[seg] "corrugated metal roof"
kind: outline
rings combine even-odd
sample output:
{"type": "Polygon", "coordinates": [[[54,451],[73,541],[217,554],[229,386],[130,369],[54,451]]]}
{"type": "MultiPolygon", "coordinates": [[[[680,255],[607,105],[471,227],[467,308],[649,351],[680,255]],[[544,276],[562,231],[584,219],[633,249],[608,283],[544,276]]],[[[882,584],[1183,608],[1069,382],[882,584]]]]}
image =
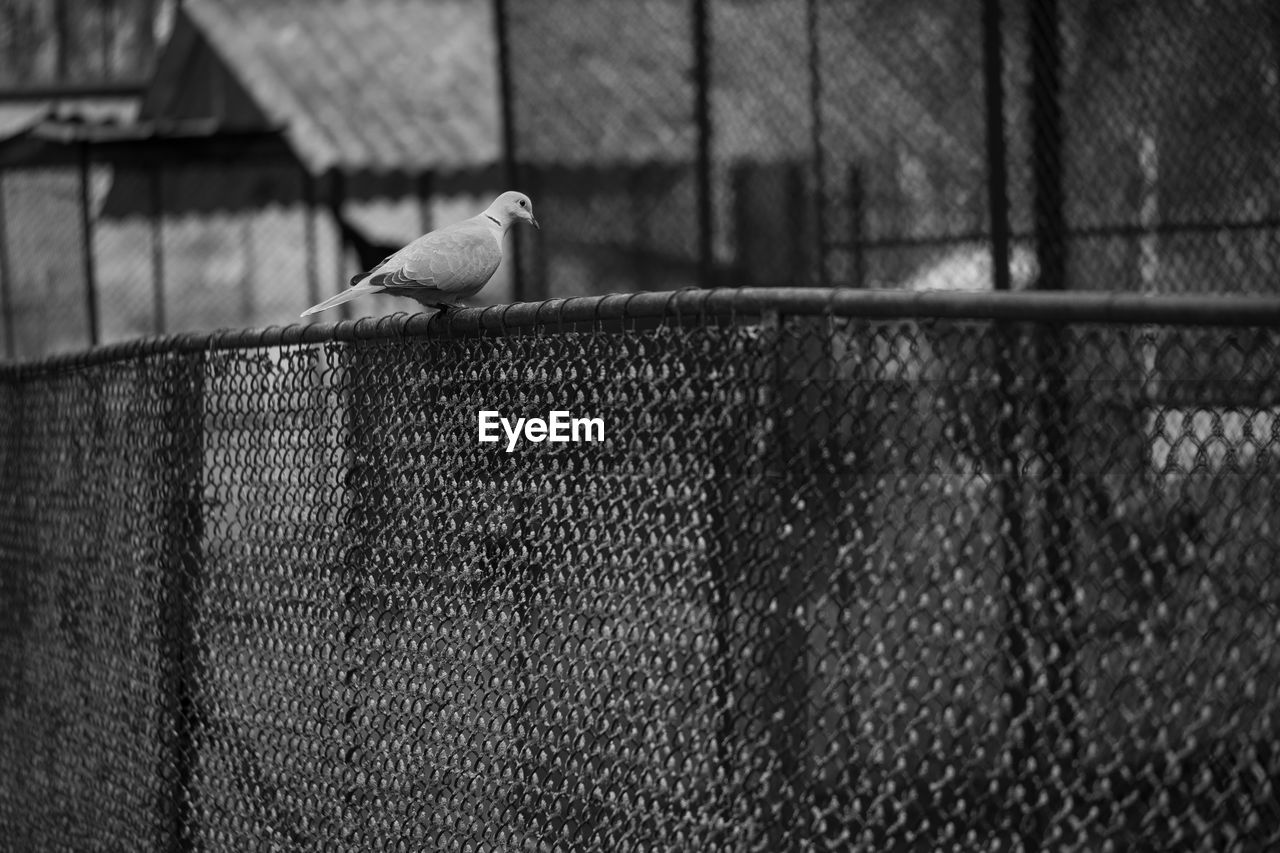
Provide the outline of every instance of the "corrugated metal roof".
{"type": "Polygon", "coordinates": [[[200,0],[188,0],[182,8],[230,70],[272,122],[280,124],[303,162],[317,174],[334,167],[347,171],[385,171],[431,169],[474,169],[498,162],[500,144],[497,72],[490,4],[473,0],[200,0]]]}
{"type": "MultiPolygon", "coordinates": [[[[186,0],[182,13],[270,123],[280,125],[304,164],[317,174],[336,167],[346,172],[475,171],[501,162],[500,114],[492,4],[486,0],[186,0]]],[[[671,0],[633,0],[604,9],[578,0],[545,0],[536,4],[511,3],[517,149],[522,160],[545,165],[577,166],[689,161],[694,153],[691,22],[688,4],[671,0]],[[564,26],[589,14],[591,26],[564,26]]],[[[712,67],[713,156],[723,161],[807,157],[811,147],[807,31],[791,0],[760,0],[715,6],[712,67]]],[[[981,125],[921,101],[848,21],[823,32],[824,137],[829,147],[860,151],[892,150],[899,139],[951,155],[960,165],[981,166],[981,125]]],[[[152,91],[174,97],[174,76],[194,73],[175,57],[161,63],[152,91]]],[[[202,85],[194,79],[176,83],[179,111],[182,87],[202,85]]],[[[175,55],[191,48],[179,42],[175,55]]]]}

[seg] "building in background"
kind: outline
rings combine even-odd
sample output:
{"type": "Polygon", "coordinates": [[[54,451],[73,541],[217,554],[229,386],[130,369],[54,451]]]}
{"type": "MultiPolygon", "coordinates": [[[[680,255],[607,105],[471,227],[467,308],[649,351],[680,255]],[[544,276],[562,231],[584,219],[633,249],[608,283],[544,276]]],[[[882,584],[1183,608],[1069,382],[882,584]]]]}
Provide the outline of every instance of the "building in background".
{"type": "MultiPolygon", "coordinates": [[[[23,356],[155,332],[294,322],[299,309],[342,287],[352,273],[435,224],[468,215],[509,183],[532,195],[545,229],[514,238],[519,250],[481,297],[497,301],[690,286],[799,284],[926,289],[995,287],[1163,292],[1270,292],[1280,271],[1280,155],[1269,141],[1280,129],[1280,7],[1264,0],[1204,3],[1047,4],[992,0],[979,7],[916,0],[883,5],[830,0],[487,0],[198,0],[104,4],[139,21],[104,39],[103,14],[64,0],[10,2],[5,8],[63,46],[16,52],[6,73],[80,81],[154,65],[145,85],[115,89],[116,101],[61,98],[54,113],[28,99],[0,110],[0,329],[5,353],[23,356]],[[121,59],[128,45],[141,58],[165,37],[155,63],[121,59]]],[[[414,310],[414,304],[388,297],[357,303],[356,311],[414,310]]]]}
{"type": "MultiPolygon", "coordinates": [[[[237,0],[193,0],[178,6],[169,36],[133,110],[108,116],[66,107],[34,118],[0,144],[5,216],[4,280],[13,353],[21,355],[160,332],[293,322],[301,309],[346,285],[347,279],[439,221],[462,218],[500,189],[498,110],[492,22],[488,6],[451,0],[428,3],[254,3],[237,0]],[[441,49],[419,50],[421,33],[434,34],[441,49]]],[[[485,297],[510,299],[509,277],[501,276],[485,297]]],[[[412,304],[388,299],[374,310],[406,310],[412,304]]]]}

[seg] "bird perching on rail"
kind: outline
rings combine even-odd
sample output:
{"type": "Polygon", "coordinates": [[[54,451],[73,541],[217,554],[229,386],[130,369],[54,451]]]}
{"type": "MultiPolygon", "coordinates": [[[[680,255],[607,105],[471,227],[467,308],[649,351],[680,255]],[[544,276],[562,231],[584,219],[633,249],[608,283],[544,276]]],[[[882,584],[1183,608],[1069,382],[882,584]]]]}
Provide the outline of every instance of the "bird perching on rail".
{"type": "Polygon", "coordinates": [[[383,293],[414,298],[425,306],[444,309],[479,292],[493,276],[503,258],[503,242],[508,229],[518,221],[525,221],[538,228],[529,198],[519,192],[509,191],[503,193],[481,214],[423,235],[388,257],[375,267],[352,278],[350,288],[304,311],[301,316],[306,317],[368,294],[383,293]]]}

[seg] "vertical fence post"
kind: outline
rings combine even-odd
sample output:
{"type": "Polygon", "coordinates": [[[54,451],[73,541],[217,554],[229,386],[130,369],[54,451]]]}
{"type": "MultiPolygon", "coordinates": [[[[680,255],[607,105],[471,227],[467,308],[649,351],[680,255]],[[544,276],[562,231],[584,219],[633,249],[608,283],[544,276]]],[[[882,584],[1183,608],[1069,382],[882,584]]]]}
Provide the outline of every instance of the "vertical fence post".
{"type": "Polygon", "coordinates": [[[1059,18],[1057,0],[1028,0],[1030,48],[1031,96],[1030,113],[1032,144],[1033,216],[1036,254],[1039,272],[1039,289],[1061,290],[1066,287],[1065,274],[1066,246],[1065,197],[1063,177],[1063,139],[1061,102],[1059,18]]]}
{"type": "Polygon", "coordinates": [[[307,290],[307,305],[314,305],[321,301],[318,264],[317,214],[318,202],[315,176],[309,168],[302,166],[299,171],[302,183],[304,212],[303,217],[306,286],[307,290]]]}
{"type": "Polygon", "coordinates": [[[709,90],[710,82],[710,30],[708,0],[692,0],[694,51],[694,116],[696,124],[696,139],[695,168],[698,241],[698,286],[707,287],[714,285],[711,279],[713,258],[713,222],[711,161],[712,127],[709,90]]]}
{"type": "MultiPolygon", "coordinates": [[[[522,247],[522,274],[527,297],[530,301],[546,299],[551,295],[548,282],[549,278],[547,263],[546,238],[541,230],[513,229],[514,234],[517,230],[521,233],[522,247]]],[[[535,165],[526,165],[522,171],[524,183],[528,188],[527,192],[535,199],[546,198],[543,190],[547,185],[542,167],[535,165]]]]}
{"type": "Polygon", "coordinates": [[[65,82],[70,78],[69,67],[69,59],[72,51],[71,38],[71,25],[68,0],[53,0],[53,23],[55,32],[54,45],[54,52],[55,80],[59,82],[65,82]]]}
{"type": "MultiPolygon", "coordinates": [[[[792,224],[788,260],[792,275],[803,280],[794,283],[807,283],[811,280],[809,251],[812,247],[807,241],[811,230],[806,226],[807,214],[813,212],[816,228],[822,228],[820,210],[807,210],[807,199],[805,175],[803,165],[796,163],[788,163],[783,176],[787,221],[792,224]]],[[[819,249],[819,267],[821,268],[824,253],[819,249]]]]}
{"type": "MultiPolygon", "coordinates": [[[[629,211],[632,215],[632,243],[637,249],[632,269],[636,288],[640,290],[650,290],[652,280],[650,260],[654,243],[650,227],[651,215],[646,190],[657,184],[650,176],[649,167],[631,166],[625,170],[626,191],[629,211]]],[[[545,251],[543,265],[545,269],[545,251]]]]}
{"type": "Polygon", "coordinates": [[[165,279],[163,247],[163,202],[162,165],[152,165],[149,172],[151,245],[153,288],[153,330],[156,335],[163,334],[166,328],[165,279]]]}
{"type": "MultiPolygon", "coordinates": [[[[346,260],[351,247],[351,242],[342,218],[346,192],[345,177],[340,168],[334,167],[328,172],[329,188],[329,202],[336,238],[335,276],[337,280],[337,289],[339,293],[349,285],[346,273],[346,260]]],[[[340,308],[342,319],[352,319],[350,303],[344,303],[340,308]]]]}
{"type": "Polygon", "coordinates": [[[998,291],[1010,290],[1009,247],[1009,229],[1006,148],[1003,111],[1003,75],[1002,32],[1000,0],[983,0],[983,43],[989,214],[992,244],[991,249],[993,288],[998,291]]]}
{"type": "Polygon", "coordinates": [[[827,201],[825,185],[826,166],[823,145],[821,52],[819,39],[818,0],[806,0],[806,19],[808,46],[811,152],[813,171],[815,240],[818,252],[816,268],[818,286],[829,286],[828,255],[830,248],[825,216],[827,201]]]}
{"type": "Polygon", "coordinates": [[[96,346],[99,342],[99,328],[94,247],[94,231],[92,219],[91,157],[89,143],[83,141],[79,147],[79,174],[82,254],[85,282],[86,313],[90,344],[96,346]]]}
{"type": "Polygon", "coordinates": [[[113,73],[112,62],[112,48],[114,44],[116,35],[116,24],[112,0],[98,0],[99,14],[100,62],[100,73],[103,79],[110,79],[113,73]]]}
{"type": "Polygon", "coordinates": [[[6,201],[7,171],[0,170],[0,313],[3,319],[5,339],[5,354],[7,359],[14,359],[16,355],[15,326],[13,313],[12,290],[12,272],[10,263],[6,201]]]}
{"type": "Polygon", "coordinates": [[[254,325],[257,305],[256,287],[258,259],[253,222],[246,216],[238,216],[241,235],[241,252],[243,259],[240,280],[241,325],[246,326],[254,325]]]}
{"type": "MultiPolygon", "coordinates": [[[[511,66],[509,22],[506,0],[493,0],[493,12],[498,63],[503,169],[506,189],[519,189],[521,179],[516,143],[513,82],[511,66]]],[[[522,236],[521,229],[511,229],[511,251],[512,301],[527,301],[524,271],[521,259],[522,236]]]]}
{"type": "Polygon", "coordinates": [[[866,190],[861,166],[854,162],[849,165],[848,176],[848,204],[851,275],[851,284],[858,288],[866,287],[866,250],[864,245],[865,231],[866,202],[865,198],[866,190]]]}

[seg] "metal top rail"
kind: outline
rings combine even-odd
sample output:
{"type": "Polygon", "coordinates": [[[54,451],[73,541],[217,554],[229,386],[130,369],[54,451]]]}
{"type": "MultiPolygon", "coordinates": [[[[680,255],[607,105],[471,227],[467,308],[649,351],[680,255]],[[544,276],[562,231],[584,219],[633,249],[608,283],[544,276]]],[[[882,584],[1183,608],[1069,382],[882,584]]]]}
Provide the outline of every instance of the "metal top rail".
{"type": "Polygon", "coordinates": [[[768,314],[890,319],[939,319],[1076,324],[1084,323],[1256,327],[1280,327],[1280,297],[1203,295],[1173,296],[1099,292],[917,292],[814,287],[772,288],[747,287],[644,292],[507,304],[455,310],[446,315],[397,313],[388,316],[328,323],[179,334],[126,341],[28,362],[0,362],[0,378],[58,370],[158,353],[182,353],[350,341],[502,333],[539,327],[554,331],[570,326],[649,320],[685,322],[702,318],[752,319],[768,314]]]}

